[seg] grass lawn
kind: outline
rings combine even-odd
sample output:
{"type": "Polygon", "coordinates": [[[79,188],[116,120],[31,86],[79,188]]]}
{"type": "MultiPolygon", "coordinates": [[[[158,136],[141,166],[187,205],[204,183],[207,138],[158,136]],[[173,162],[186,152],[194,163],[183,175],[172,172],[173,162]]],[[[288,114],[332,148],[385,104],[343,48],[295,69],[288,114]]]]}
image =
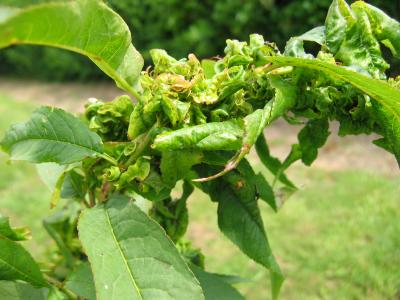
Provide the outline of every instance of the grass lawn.
{"type": "MultiPolygon", "coordinates": [[[[273,213],[267,206],[261,203],[263,213],[270,242],[286,276],[281,299],[305,300],[320,299],[400,299],[400,192],[399,177],[391,177],[380,175],[379,170],[373,174],[361,171],[329,171],[295,165],[291,173],[292,177],[302,188],[286,202],[278,214],[273,213]]],[[[247,259],[226,238],[219,234],[216,224],[216,205],[200,192],[196,192],[190,199],[189,206],[192,221],[188,235],[205,252],[207,269],[214,272],[240,275],[249,278],[251,282],[236,285],[248,300],[269,299],[269,285],[268,272],[247,259]]],[[[14,225],[27,225],[32,229],[33,240],[28,242],[26,246],[34,251],[36,259],[43,257],[54,245],[47,237],[41,226],[41,218],[51,213],[49,206],[49,193],[46,188],[39,180],[32,165],[24,163],[13,163],[7,167],[7,157],[0,153],[0,211],[10,216],[14,225]]],[[[19,102],[0,94],[0,137],[11,123],[26,119],[35,106],[31,103],[19,102]]],[[[262,166],[256,165],[257,170],[263,170],[262,166]]]]}

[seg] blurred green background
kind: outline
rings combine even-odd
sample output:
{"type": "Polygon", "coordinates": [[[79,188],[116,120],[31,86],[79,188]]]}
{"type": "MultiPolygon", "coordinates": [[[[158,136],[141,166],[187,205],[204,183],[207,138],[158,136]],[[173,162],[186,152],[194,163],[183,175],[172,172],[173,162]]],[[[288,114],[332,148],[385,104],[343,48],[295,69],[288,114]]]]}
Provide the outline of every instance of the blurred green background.
{"type": "MultiPolygon", "coordinates": [[[[331,0],[179,0],[106,0],[124,19],[132,30],[134,46],[144,55],[148,64],[148,50],[154,48],[164,48],[176,58],[186,57],[188,53],[194,53],[201,59],[223,54],[226,38],[233,38],[247,40],[250,33],[261,33],[268,41],[275,42],[282,49],[289,38],[303,33],[315,27],[323,24],[331,0]]],[[[88,60],[78,55],[51,48],[45,49],[26,46],[20,46],[0,52],[0,58],[1,74],[55,81],[78,80],[83,81],[105,79],[104,75],[88,60]]],[[[368,2],[381,8],[394,18],[399,19],[400,11],[400,0],[369,0],[368,2]]],[[[2,0],[1,5],[18,6],[41,2],[49,2],[49,0],[2,0]]]]}

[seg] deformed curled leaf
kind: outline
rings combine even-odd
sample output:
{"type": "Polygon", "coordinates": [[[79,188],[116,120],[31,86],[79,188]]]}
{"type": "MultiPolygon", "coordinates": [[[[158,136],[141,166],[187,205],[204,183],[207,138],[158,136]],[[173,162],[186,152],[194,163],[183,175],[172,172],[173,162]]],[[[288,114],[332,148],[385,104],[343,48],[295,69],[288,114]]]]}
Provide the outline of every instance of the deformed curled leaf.
{"type": "MultiPolygon", "coordinates": [[[[272,64],[271,69],[288,66],[302,67],[317,70],[326,74],[332,77],[349,83],[361,91],[369,96],[377,102],[379,106],[375,106],[376,111],[378,109],[385,113],[385,118],[378,118],[378,120],[385,133],[385,137],[389,142],[400,166],[400,135],[398,134],[400,126],[400,91],[386,82],[381,80],[371,78],[357,72],[322,61],[315,59],[309,59],[289,57],[275,56],[267,58],[272,64]]],[[[381,114],[378,110],[376,114],[381,114]]]]}
{"type": "MultiPolygon", "coordinates": [[[[229,160],[222,171],[214,175],[207,177],[194,180],[200,182],[208,181],[220,177],[229,172],[237,167],[239,163],[250,151],[263,131],[265,127],[278,118],[282,116],[295,104],[296,96],[296,87],[277,76],[270,76],[269,80],[271,85],[275,90],[275,97],[265,105],[264,109],[259,109],[248,115],[244,119],[244,130],[241,148],[231,160],[229,160]]],[[[225,149],[229,151],[233,149],[225,149]]]]}
{"type": "Polygon", "coordinates": [[[0,235],[13,241],[21,241],[26,240],[30,238],[30,233],[29,229],[25,228],[26,227],[16,228],[12,228],[10,225],[9,218],[4,216],[0,213],[0,235]]]}

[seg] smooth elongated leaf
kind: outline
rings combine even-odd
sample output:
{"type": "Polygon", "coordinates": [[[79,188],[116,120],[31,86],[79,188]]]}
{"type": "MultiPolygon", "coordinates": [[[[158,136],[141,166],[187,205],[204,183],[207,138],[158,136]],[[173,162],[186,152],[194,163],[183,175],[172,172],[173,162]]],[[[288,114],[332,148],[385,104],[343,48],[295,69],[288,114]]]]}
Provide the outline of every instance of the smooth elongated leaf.
{"type": "Polygon", "coordinates": [[[34,260],[28,252],[21,246],[17,243],[6,238],[0,236],[0,280],[21,280],[31,284],[35,286],[41,287],[46,286],[46,282],[45,282],[38,266],[34,260]]]}
{"type": "Polygon", "coordinates": [[[385,136],[388,140],[400,166],[400,90],[393,87],[384,81],[371,78],[351,70],[318,60],[314,59],[307,59],[290,57],[275,56],[267,58],[273,64],[272,68],[287,66],[292,66],[308,68],[320,71],[335,78],[349,83],[371,97],[381,105],[377,109],[377,113],[383,112],[385,121],[381,120],[380,124],[386,133],[385,136]]]}
{"type": "Polygon", "coordinates": [[[220,187],[216,190],[210,190],[210,195],[214,201],[218,201],[218,224],[221,231],[249,257],[258,263],[269,269],[271,273],[271,286],[273,299],[277,298],[284,279],[281,271],[274,257],[265,232],[256,197],[255,191],[251,181],[239,175],[234,171],[219,179],[218,185],[220,187]]]}
{"type": "Polygon", "coordinates": [[[261,173],[259,173],[252,177],[252,182],[255,184],[259,198],[266,202],[275,212],[278,208],[277,205],[274,192],[272,188],[265,178],[261,173]]]}
{"type": "Polygon", "coordinates": [[[7,132],[0,145],[5,152],[9,154],[12,160],[24,160],[36,163],[53,162],[60,164],[67,164],[82,160],[86,157],[101,155],[103,151],[103,145],[99,136],[89,130],[87,126],[77,118],[61,109],[48,107],[41,107],[33,113],[30,120],[25,123],[13,125],[7,132]]]}
{"type": "Polygon", "coordinates": [[[19,228],[12,228],[10,225],[9,218],[4,216],[0,213],[0,235],[13,241],[21,241],[29,239],[30,231],[26,228],[25,227],[19,228]]]}
{"type": "Polygon", "coordinates": [[[244,300],[245,298],[235,289],[230,285],[223,280],[217,275],[207,272],[196,266],[192,266],[191,268],[193,272],[199,281],[203,290],[205,296],[205,300],[244,300]]]}
{"type": "Polygon", "coordinates": [[[255,147],[257,154],[263,164],[273,175],[277,176],[276,180],[278,180],[288,187],[292,189],[296,189],[296,187],[287,177],[284,173],[279,171],[282,169],[282,162],[277,158],[271,156],[269,148],[264,135],[260,135],[256,142],[255,147]]]}
{"type": "Polygon", "coordinates": [[[8,281],[0,281],[0,299],[5,300],[46,300],[45,294],[47,293],[45,288],[37,288],[25,283],[16,282],[8,281]]]}
{"type": "Polygon", "coordinates": [[[132,86],[136,85],[143,65],[143,59],[131,43],[131,35],[129,29],[120,16],[115,13],[100,0],[82,0],[78,1],[69,1],[43,4],[29,7],[18,10],[12,10],[0,7],[0,48],[18,44],[26,44],[50,46],[61,48],[85,55],[95,63],[98,67],[115,81],[119,87],[135,94],[132,86]]]}
{"type": "Polygon", "coordinates": [[[98,300],[141,299],[180,299],[184,300],[191,299],[204,299],[201,288],[199,284],[172,243],[168,238],[162,228],[145,214],[133,203],[122,196],[114,195],[107,203],[83,212],[78,226],[80,238],[88,256],[94,274],[97,297],[98,300]]]}
{"type": "Polygon", "coordinates": [[[81,297],[88,300],[96,300],[96,294],[93,277],[90,265],[89,263],[83,263],[82,265],[78,266],[74,273],[69,276],[66,281],[65,286],[70,290],[81,297]]]}

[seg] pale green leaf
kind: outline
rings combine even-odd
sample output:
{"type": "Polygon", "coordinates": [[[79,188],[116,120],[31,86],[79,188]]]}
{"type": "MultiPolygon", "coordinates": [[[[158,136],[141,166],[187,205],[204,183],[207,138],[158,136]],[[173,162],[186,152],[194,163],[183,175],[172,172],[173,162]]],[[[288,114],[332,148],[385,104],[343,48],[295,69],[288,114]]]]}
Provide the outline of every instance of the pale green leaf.
{"type": "Polygon", "coordinates": [[[359,9],[363,10],[368,16],[371,24],[372,30],[377,39],[383,44],[390,49],[393,55],[399,58],[400,56],[400,23],[394,19],[390,17],[378,8],[368,4],[363,1],[357,1],[350,6],[355,10],[359,9]]]}
{"type": "Polygon", "coordinates": [[[0,299],[5,300],[46,300],[45,296],[47,292],[45,288],[37,288],[25,283],[16,282],[8,281],[0,281],[0,299]]]}
{"type": "Polygon", "coordinates": [[[84,263],[77,267],[77,268],[67,279],[65,284],[66,288],[67,288],[76,294],[85,299],[92,300],[96,300],[96,294],[92,272],[89,263],[84,263]]]}
{"type": "Polygon", "coordinates": [[[199,284],[172,243],[168,238],[162,228],[145,214],[132,202],[122,196],[114,195],[108,202],[83,212],[78,226],[80,239],[87,254],[93,271],[98,300],[143,299],[175,299],[190,300],[204,299],[201,288],[199,284]]]}
{"type": "Polygon", "coordinates": [[[325,23],[326,33],[326,43],[331,52],[336,53],[339,49],[346,35],[346,30],[348,23],[354,21],[355,16],[349,6],[345,0],[333,0],[328,12],[325,23]]]}

